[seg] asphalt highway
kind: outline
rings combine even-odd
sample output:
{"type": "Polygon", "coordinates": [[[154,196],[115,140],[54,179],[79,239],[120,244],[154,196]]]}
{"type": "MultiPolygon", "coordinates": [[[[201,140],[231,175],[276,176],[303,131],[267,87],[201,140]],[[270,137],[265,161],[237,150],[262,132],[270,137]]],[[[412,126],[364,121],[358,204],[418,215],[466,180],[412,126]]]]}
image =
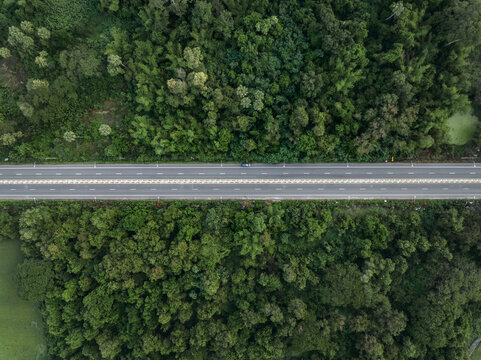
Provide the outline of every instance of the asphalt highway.
{"type": "Polygon", "coordinates": [[[0,199],[173,199],[267,199],[271,200],[292,199],[470,199],[481,198],[481,164],[471,163],[385,163],[355,164],[344,163],[340,164],[253,164],[249,167],[242,167],[238,164],[146,164],[22,165],[0,165],[0,199]]]}

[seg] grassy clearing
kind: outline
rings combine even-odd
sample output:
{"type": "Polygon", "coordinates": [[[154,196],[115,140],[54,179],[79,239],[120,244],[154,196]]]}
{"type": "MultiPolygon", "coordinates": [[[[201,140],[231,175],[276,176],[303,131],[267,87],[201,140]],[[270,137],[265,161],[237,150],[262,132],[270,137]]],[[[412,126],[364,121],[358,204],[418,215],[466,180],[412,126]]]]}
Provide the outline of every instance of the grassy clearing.
{"type": "Polygon", "coordinates": [[[464,114],[458,113],[450,117],[447,121],[447,125],[450,129],[449,136],[449,143],[453,145],[463,145],[472,139],[477,125],[478,124],[478,120],[475,116],[470,113],[464,114]]]}
{"type": "Polygon", "coordinates": [[[478,347],[473,353],[471,357],[471,360],[481,360],[481,348],[478,347]]]}
{"type": "Polygon", "coordinates": [[[13,240],[0,242],[0,360],[35,360],[46,359],[46,349],[43,336],[42,321],[40,315],[35,307],[32,303],[22,300],[17,297],[15,281],[14,278],[17,264],[21,259],[21,254],[18,241],[13,240]]]}

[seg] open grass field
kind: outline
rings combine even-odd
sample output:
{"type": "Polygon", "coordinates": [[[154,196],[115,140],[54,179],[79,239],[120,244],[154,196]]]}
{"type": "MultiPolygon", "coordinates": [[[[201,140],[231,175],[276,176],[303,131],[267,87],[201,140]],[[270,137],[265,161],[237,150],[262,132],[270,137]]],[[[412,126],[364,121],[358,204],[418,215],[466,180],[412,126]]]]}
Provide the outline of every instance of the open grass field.
{"type": "Polygon", "coordinates": [[[18,262],[21,260],[21,254],[19,246],[19,241],[14,240],[0,242],[0,360],[35,360],[46,359],[46,349],[43,336],[42,325],[40,314],[32,303],[22,300],[17,297],[14,278],[18,262]]]}
{"type": "Polygon", "coordinates": [[[471,360],[481,360],[481,348],[477,348],[479,349],[476,349],[473,353],[471,357],[471,360]]]}
{"type": "Polygon", "coordinates": [[[464,114],[458,113],[450,117],[447,121],[447,125],[450,129],[449,136],[449,143],[453,145],[462,145],[466,144],[470,140],[471,140],[474,134],[478,121],[477,117],[469,113],[464,114]]]}

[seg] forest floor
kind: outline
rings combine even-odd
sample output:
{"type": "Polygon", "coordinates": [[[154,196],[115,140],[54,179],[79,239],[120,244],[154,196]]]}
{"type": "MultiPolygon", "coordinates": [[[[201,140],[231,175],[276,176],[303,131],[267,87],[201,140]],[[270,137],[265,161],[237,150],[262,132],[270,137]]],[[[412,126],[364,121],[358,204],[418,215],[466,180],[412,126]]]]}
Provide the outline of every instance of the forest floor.
{"type": "Polygon", "coordinates": [[[18,240],[0,241],[0,359],[17,360],[40,360],[46,358],[46,351],[45,340],[43,336],[42,323],[41,317],[35,306],[31,303],[18,298],[16,289],[15,280],[16,267],[21,259],[21,254],[18,240]]]}

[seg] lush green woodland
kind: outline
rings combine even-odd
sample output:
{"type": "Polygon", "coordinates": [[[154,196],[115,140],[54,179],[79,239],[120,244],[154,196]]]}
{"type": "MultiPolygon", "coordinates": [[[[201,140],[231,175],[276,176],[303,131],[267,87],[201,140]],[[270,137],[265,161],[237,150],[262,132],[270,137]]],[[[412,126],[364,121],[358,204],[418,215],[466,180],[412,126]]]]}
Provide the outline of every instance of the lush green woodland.
{"type": "Polygon", "coordinates": [[[184,360],[299,359],[313,360],[338,359],[418,359],[431,360],[466,359],[471,340],[481,334],[481,202],[370,202],[286,202],[275,203],[253,202],[125,202],[121,203],[83,202],[4,203],[0,218],[0,239],[19,238],[27,259],[19,267],[19,290],[26,299],[39,301],[47,329],[49,359],[180,359],[184,360]]]}
{"type": "Polygon", "coordinates": [[[394,2],[390,0],[143,0],[2,0],[0,4],[0,154],[16,161],[55,159],[59,161],[86,160],[227,160],[297,161],[302,160],[369,160],[449,152],[446,119],[457,111],[481,102],[481,0],[419,0],[394,2]]]}

